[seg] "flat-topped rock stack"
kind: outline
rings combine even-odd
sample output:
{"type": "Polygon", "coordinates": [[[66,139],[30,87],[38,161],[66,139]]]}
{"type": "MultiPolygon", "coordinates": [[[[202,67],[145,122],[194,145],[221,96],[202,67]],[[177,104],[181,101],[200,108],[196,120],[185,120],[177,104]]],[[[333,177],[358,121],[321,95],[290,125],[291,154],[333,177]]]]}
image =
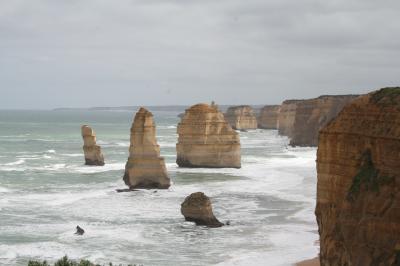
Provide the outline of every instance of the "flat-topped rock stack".
{"type": "Polygon", "coordinates": [[[336,118],[320,131],[317,159],[317,171],[318,175],[316,215],[320,234],[320,257],[321,265],[399,265],[400,261],[400,88],[386,88],[358,98],[346,106],[336,118]]]}
{"type": "Polygon", "coordinates": [[[177,164],[182,167],[226,168],[241,168],[241,149],[239,135],[226,121],[222,112],[219,111],[217,105],[198,104],[187,109],[184,116],[178,126],[177,130],[179,137],[176,147],[177,151],[177,164]]]}
{"type": "Polygon", "coordinates": [[[84,143],[83,150],[84,150],[85,164],[87,165],[98,166],[102,166],[105,164],[104,161],[104,157],[101,151],[101,147],[100,146],[96,144],[96,137],[95,133],[92,129],[92,128],[87,125],[83,125],[81,128],[81,132],[84,143]]]}
{"type": "Polygon", "coordinates": [[[359,95],[327,95],[312,99],[299,101],[296,105],[295,120],[293,126],[293,130],[290,135],[291,139],[290,145],[295,146],[318,146],[318,134],[320,129],[321,129],[337,116],[344,106],[354,100],[359,95]]]}
{"type": "Polygon", "coordinates": [[[243,106],[235,106],[229,107],[225,115],[226,120],[231,126],[234,129],[240,130],[257,129],[257,118],[251,106],[245,105],[241,105],[243,106]]]}
{"type": "Polygon", "coordinates": [[[130,146],[129,151],[130,155],[126,164],[124,178],[125,184],[131,188],[129,189],[140,188],[150,189],[152,188],[167,189],[170,185],[170,180],[167,173],[165,162],[163,157],[160,157],[160,148],[156,140],[156,129],[152,113],[144,108],[140,108],[140,110],[136,113],[133,124],[131,128],[130,146]]]}
{"type": "Polygon", "coordinates": [[[278,118],[280,110],[280,105],[266,105],[261,109],[259,114],[257,118],[258,124],[258,128],[263,129],[277,129],[278,127],[278,118]]]}

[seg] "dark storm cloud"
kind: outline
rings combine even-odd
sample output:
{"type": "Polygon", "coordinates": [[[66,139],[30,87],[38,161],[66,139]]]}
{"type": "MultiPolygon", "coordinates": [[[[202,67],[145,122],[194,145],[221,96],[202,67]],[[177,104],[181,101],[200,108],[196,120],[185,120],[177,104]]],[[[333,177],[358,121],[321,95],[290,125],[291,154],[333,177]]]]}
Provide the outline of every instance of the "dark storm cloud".
{"type": "Polygon", "coordinates": [[[189,104],[213,99],[221,103],[278,103],[287,98],[301,98],[314,97],[321,94],[362,93],[376,88],[400,83],[400,64],[398,60],[400,53],[400,1],[346,0],[332,0],[328,1],[312,0],[223,0],[217,1],[141,0],[121,0],[117,1],[95,0],[33,0],[0,1],[0,93],[0,108],[51,108],[61,106],[103,106],[153,104],[189,104]]]}

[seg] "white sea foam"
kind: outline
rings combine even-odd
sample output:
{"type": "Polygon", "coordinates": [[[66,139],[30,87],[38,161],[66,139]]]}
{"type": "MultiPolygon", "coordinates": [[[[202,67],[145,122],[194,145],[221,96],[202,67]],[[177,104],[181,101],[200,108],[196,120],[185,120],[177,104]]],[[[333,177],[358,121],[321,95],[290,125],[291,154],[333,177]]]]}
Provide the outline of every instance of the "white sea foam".
{"type": "Polygon", "coordinates": [[[5,166],[22,165],[21,164],[25,163],[25,159],[20,159],[14,162],[3,164],[5,166]]]}
{"type": "Polygon", "coordinates": [[[50,149],[52,150],[47,150],[46,152],[48,153],[55,154],[56,152],[57,151],[50,149]]]}

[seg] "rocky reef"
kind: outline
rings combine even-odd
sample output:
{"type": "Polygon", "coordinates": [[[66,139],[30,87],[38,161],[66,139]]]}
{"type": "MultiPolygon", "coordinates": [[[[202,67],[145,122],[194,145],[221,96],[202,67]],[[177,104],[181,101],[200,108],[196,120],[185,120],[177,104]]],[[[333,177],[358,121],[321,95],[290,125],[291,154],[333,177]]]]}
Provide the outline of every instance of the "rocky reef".
{"type": "Polygon", "coordinates": [[[167,173],[165,162],[163,157],[160,157],[160,148],[156,140],[156,129],[152,113],[144,108],[140,108],[140,110],[136,113],[133,124],[131,128],[130,145],[129,152],[130,154],[125,169],[124,182],[132,189],[139,188],[152,189],[150,188],[167,189],[170,185],[170,180],[167,173]]]}
{"type": "Polygon", "coordinates": [[[234,129],[240,130],[257,129],[257,118],[251,106],[245,105],[241,105],[243,106],[237,106],[229,107],[225,115],[226,120],[231,126],[234,129]]]}
{"type": "Polygon", "coordinates": [[[357,95],[326,95],[314,99],[304,100],[297,102],[296,107],[295,118],[290,136],[291,140],[289,145],[296,146],[318,146],[318,136],[319,130],[329,123],[332,119],[336,117],[346,104],[347,104],[359,96],[357,95]]]}
{"type": "Polygon", "coordinates": [[[81,128],[81,132],[84,143],[83,150],[84,151],[85,163],[86,165],[97,166],[102,166],[105,164],[104,161],[104,157],[101,151],[101,147],[100,146],[96,144],[96,137],[95,133],[92,129],[92,128],[84,124],[81,128]]]}
{"type": "Polygon", "coordinates": [[[181,212],[187,222],[188,221],[194,222],[198,225],[203,225],[209,227],[220,227],[224,225],[224,224],[217,220],[213,213],[210,199],[204,193],[200,192],[196,192],[188,196],[181,205],[181,212]]]}
{"type": "Polygon", "coordinates": [[[263,129],[277,129],[278,127],[278,118],[280,110],[280,105],[266,105],[261,109],[259,114],[257,118],[258,124],[258,128],[263,129]]]}
{"type": "Polygon", "coordinates": [[[320,257],[321,265],[400,265],[400,88],[385,88],[356,99],[344,107],[338,116],[320,131],[317,159],[317,170],[318,174],[316,215],[319,228],[320,240],[320,257]]]}
{"type": "Polygon", "coordinates": [[[216,105],[198,104],[187,109],[184,116],[178,126],[177,130],[179,137],[176,147],[177,151],[177,164],[181,167],[186,167],[225,168],[241,168],[241,149],[239,135],[230,126],[225,119],[223,113],[221,113],[216,105]]]}

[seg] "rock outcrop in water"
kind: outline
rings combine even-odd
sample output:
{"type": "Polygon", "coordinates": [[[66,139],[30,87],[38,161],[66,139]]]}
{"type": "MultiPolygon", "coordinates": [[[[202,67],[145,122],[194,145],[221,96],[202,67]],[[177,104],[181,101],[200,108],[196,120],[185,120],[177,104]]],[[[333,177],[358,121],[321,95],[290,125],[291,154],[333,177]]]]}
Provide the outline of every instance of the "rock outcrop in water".
{"type": "Polygon", "coordinates": [[[241,168],[241,149],[239,136],[229,125],[226,121],[223,114],[219,111],[216,105],[201,104],[197,104],[186,110],[185,114],[178,126],[177,130],[179,137],[176,147],[177,151],[177,164],[181,167],[194,167],[217,168],[241,168]]]}
{"type": "Polygon", "coordinates": [[[226,120],[231,126],[234,129],[240,130],[257,129],[257,118],[251,106],[245,105],[241,106],[237,106],[229,107],[225,115],[226,120]]]}
{"type": "Polygon", "coordinates": [[[359,96],[355,95],[334,95],[330,96],[321,96],[314,99],[304,100],[297,102],[296,106],[295,119],[290,137],[291,138],[290,145],[295,146],[318,146],[318,134],[320,130],[334,118],[335,118],[345,105],[349,103],[359,96]]]}
{"type": "Polygon", "coordinates": [[[321,249],[320,254],[321,265],[399,265],[400,261],[400,88],[386,88],[356,99],[344,108],[337,118],[320,131],[317,164],[318,179],[316,215],[319,228],[321,249]]]}
{"type": "Polygon", "coordinates": [[[300,100],[287,100],[282,103],[278,117],[278,131],[280,135],[291,137],[293,133],[295,119],[297,107],[297,104],[302,101],[300,100]]]}
{"type": "Polygon", "coordinates": [[[170,186],[170,180],[167,173],[165,162],[163,157],[160,157],[160,149],[156,139],[156,129],[152,113],[144,108],[140,108],[140,110],[136,113],[133,124],[131,128],[130,146],[129,150],[130,154],[125,169],[124,181],[131,189],[138,188],[144,188],[149,189],[154,188],[165,189],[170,186]]]}
{"type": "Polygon", "coordinates": [[[83,150],[84,150],[85,162],[86,165],[98,166],[102,166],[105,164],[104,161],[104,157],[101,151],[101,147],[96,144],[96,136],[94,131],[89,126],[85,125],[84,124],[81,128],[81,132],[84,143],[83,150]]]}
{"type": "Polygon", "coordinates": [[[187,197],[181,205],[181,212],[187,222],[188,221],[194,222],[198,225],[202,225],[210,227],[220,227],[224,225],[224,224],[217,220],[213,213],[210,199],[202,192],[196,192],[187,197]]]}
{"type": "Polygon", "coordinates": [[[278,127],[278,118],[280,110],[280,105],[267,105],[262,108],[258,116],[258,128],[263,129],[277,129],[278,127]]]}

